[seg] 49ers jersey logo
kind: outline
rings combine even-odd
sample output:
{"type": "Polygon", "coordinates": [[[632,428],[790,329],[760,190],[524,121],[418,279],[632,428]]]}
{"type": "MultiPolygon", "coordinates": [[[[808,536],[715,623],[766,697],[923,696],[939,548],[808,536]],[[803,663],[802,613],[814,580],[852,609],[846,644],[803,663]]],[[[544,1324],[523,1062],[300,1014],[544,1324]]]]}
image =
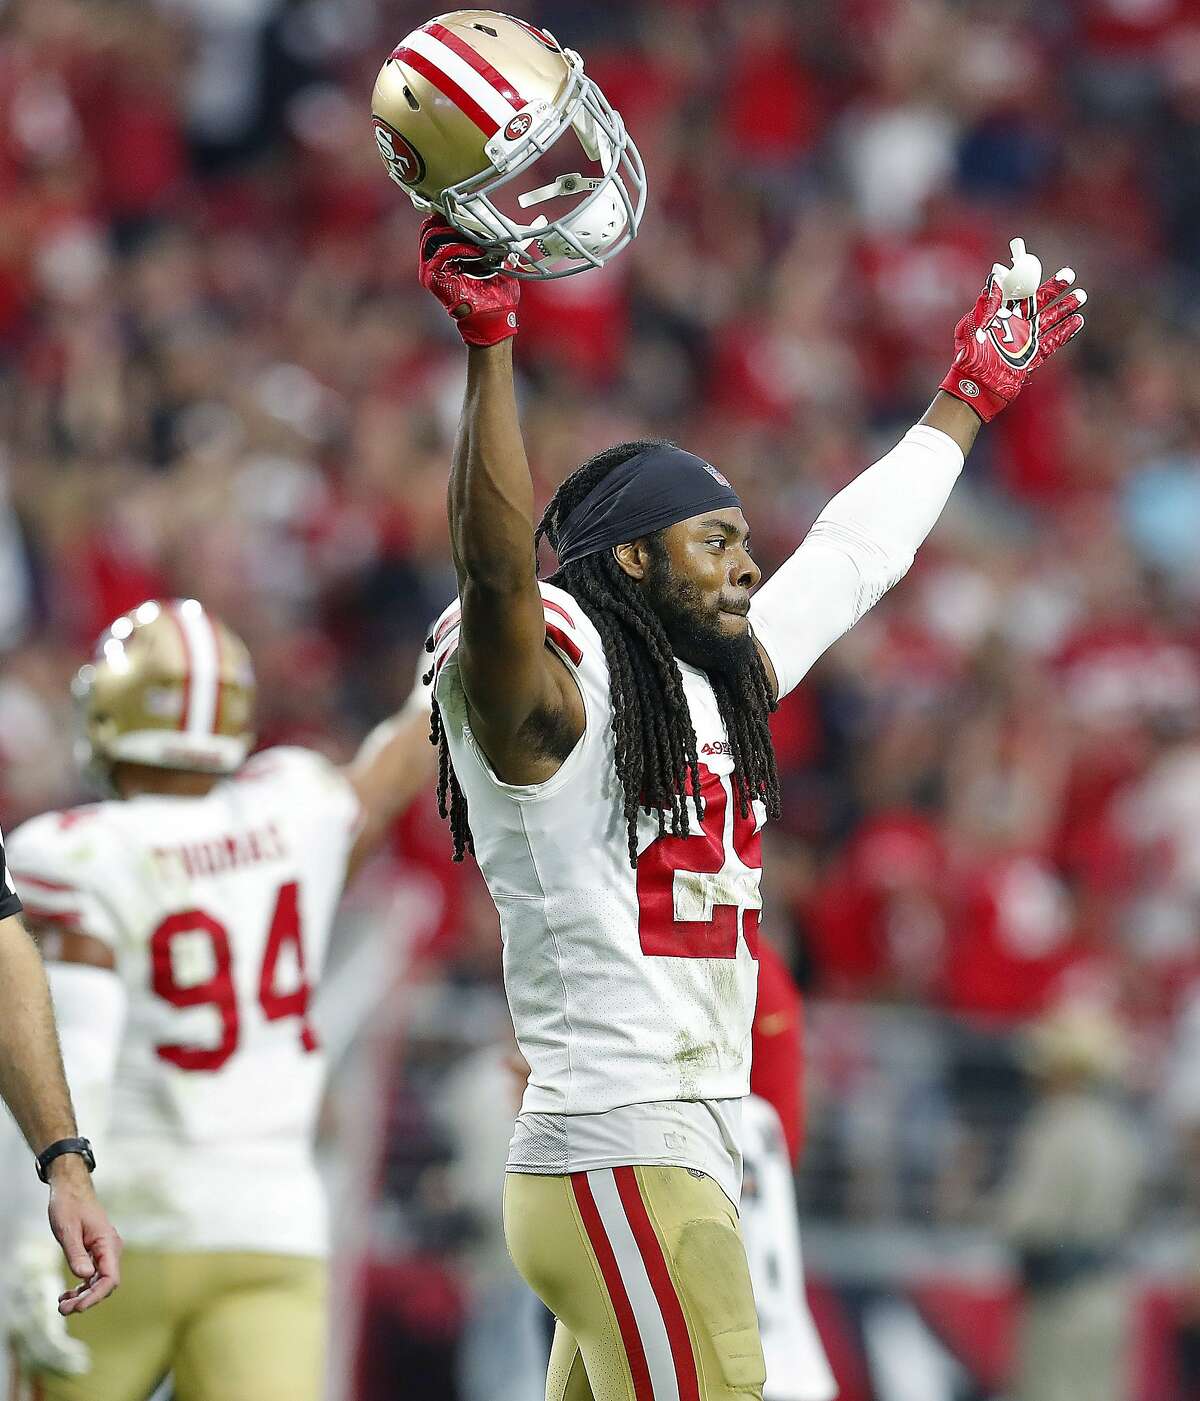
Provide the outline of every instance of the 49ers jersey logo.
{"type": "Polygon", "coordinates": [[[373,121],[378,148],[393,180],[406,187],[418,185],[425,178],[426,166],[420,154],[408,139],[377,117],[373,121]]]}

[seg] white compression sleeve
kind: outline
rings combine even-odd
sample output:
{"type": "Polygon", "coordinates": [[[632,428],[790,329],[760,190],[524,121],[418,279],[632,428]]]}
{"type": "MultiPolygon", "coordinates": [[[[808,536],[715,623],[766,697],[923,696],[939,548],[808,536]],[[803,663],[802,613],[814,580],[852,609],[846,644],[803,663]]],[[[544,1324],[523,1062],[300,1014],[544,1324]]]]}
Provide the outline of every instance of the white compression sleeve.
{"type": "Polygon", "coordinates": [[[52,961],[45,966],[54,1006],[66,1076],[72,1097],[80,1134],[91,1139],[101,1139],[107,1129],[111,1089],[125,1020],[127,996],[117,972],[91,965],[52,961]]]}
{"type": "Polygon", "coordinates": [[[861,618],[908,570],[918,548],[935,524],[963,467],[964,455],[952,438],[933,427],[915,425],[894,449],[848,484],[826,507],[799,548],[753,596],[750,617],[754,633],[774,665],[781,698],[795,687],[823,652],[861,618]]]}

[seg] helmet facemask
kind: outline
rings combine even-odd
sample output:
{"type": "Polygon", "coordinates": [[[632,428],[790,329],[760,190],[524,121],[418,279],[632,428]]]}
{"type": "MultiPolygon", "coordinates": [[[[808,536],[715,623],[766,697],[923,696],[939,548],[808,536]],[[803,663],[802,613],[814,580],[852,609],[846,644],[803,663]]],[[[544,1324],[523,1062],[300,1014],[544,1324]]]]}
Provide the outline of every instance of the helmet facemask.
{"type": "Polygon", "coordinates": [[[456,228],[506,260],[505,267],[519,277],[550,279],[601,266],[626,247],[637,232],[647,200],[643,162],[621,119],[593,81],[585,75],[578,54],[563,51],[571,69],[569,83],[556,104],[538,103],[530,114],[534,120],[525,135],[513,142],[500,131],[485,147],[495,169],[445,190],[441,210],[456,228]],[[552,149],[556,155],[568,155],[578,142],[579,153],[600,170],[598,175],[570,169],[536,186],[520,179],[535,172],[552,149]],[[569,207],[522,222],[510,211],[512,198],[521,211],[546,203],[566,202],[569,207]],[[502,189],[510,197],[502,205],[495,197],[502,189]]]}

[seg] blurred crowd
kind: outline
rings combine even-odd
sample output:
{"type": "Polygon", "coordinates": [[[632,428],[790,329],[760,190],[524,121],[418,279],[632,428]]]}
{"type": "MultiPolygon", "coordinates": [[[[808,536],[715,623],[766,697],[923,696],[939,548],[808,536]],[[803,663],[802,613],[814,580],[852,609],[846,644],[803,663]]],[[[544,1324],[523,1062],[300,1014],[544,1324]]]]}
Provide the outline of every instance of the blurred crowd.
{"type": "MultiPolygon", "coordinates": [[[[1186,1138],[1200,1118],[1200,434],[1200,0],[510,0],[577,49],[638,140],[650,177],[643,233],[609,269],[526,290],[518,355],[526,434],[541,501],[583,456],[622,437],[669,436],[715,461],[742,492],[765,571],[794,549],[824,502],[920,416],[945,368],[954,324],[1018,232],[1051,271],[1069,263],[1091,295],[1088,332],[979,441],[960,489],[912,573],[822,664],[775,718],[786,814],[767,855],[769,930],[814,996],[925,1007],[983,1029],[1016,1025],[1065,995],[1111,1007],[1134,1037],[1134,1087],[1159,1086],[1156,1114],[1186,1138]]],[[[443,495],[464,364],[454,329],[415,283],[415,213],[386,175],[370,135],[368,97],[379,62],[430,6],[394,0],[2,0],[0,19],[0,808],[4,825],[78,797],[68,683],[86,648],[111,617],[151,595],[198,595],[248,640],[259,667],[262,741],[310,743],[342,755],[406,694],[427,625],[453,593],[443,495]]],[[[394,863],[424,882],[427,948],[448,963],[490,962],[464,933],[475,896],[428,804],[397,831],[394,863]]]]}

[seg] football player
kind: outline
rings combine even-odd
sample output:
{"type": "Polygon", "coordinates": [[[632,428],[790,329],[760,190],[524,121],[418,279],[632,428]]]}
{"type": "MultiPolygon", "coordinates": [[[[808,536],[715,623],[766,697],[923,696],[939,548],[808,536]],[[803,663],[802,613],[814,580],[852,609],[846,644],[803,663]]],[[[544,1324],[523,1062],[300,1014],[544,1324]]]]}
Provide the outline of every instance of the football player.
{"type": "Polygon", "coordinates": [[[506,987],[518,1042],[532,1070],[509,1154],[504,1198],[506,1235],[516,1266],[558,1319],[547,1389],[548,1401],[715,1401],[762,1396],[764,1363],[738,1215],[742,1099],[747,1094],[760,910],[761,828],[781,802],[767,718],[823,652],[901,578],[942,510],[979,428],[1018,395],[1031,374],[1082,328],[1085,295],[1065,268],[1021,304],[1006,306],[999,267],[955,330],[955,360],[920,423],[829,503],[798,550],[762,587],[739,497],[717,467],[667,442],[622,442],[587,461],[564,481],[537,524],[511,374],[520,284],[435,213],[421,229],[420,278],[453,318],[468,348],[465,404],[449,481],[449,527],[460,593],[434,631],[434,723],[442,753],[440,792],[459,854],[472,847],[501,916],[506,987]],[[540,582],[535,559],[543,539],[558,555],[556,572],[540,582]]]}
{"type": "Polygon", "coordinates": [[[418,688],[402,711],[375,731],[345,770],[308,748],[276,747],[252,756],[254,680],[248,649],[222,622],[191,600],[146,603],[114,621],[79,677],[89,764],[111,790],[113,800],[35,818],[10,835],[9,857],[48,965],[68,1076],[83,1126],[104,1140],[100,1194],[126,1237],[123,1285],[98,1327],[92,1314],[60,1321],[52,1305],[60,1287],[55,1261],[39,1237],[22,1240],[8,1319],[17,1353],[47,1401],[143,1401],[170,1371],[178,1401],[316,1401],[322,1391],[325,1324],[325,1204],[311,1149],[323,1075],[322,1050],[310,1013],[343,884],[434,770],[427,705],[418,688]]]}

